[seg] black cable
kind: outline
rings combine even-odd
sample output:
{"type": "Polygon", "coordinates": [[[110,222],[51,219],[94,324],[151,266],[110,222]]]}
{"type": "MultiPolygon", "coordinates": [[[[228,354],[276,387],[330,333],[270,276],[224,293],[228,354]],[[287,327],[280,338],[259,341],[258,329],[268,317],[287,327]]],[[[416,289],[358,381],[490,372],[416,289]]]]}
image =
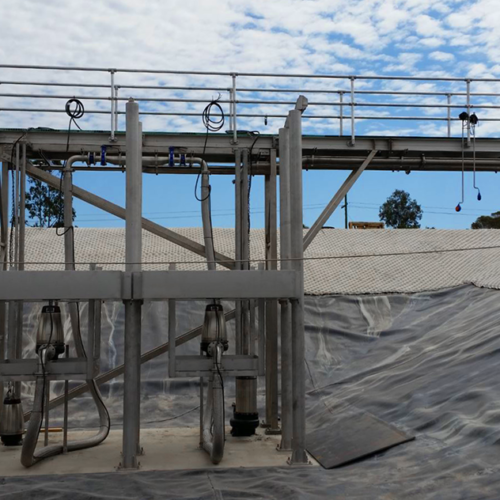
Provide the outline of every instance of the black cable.
{"type": "MultiPolygon", "coordinates": [[[[218,98],[211,101],[204,109],[202,113],[202,121],[206,131],[204,145],[202,155],[203,160],[206,150],[209,132],[217,132],[224,127],[225,119],[224,111],[218,102],[221,96],[220,93],[218,98]],[[220,114],[215,116],[221,117],[215,120],[212,116],[212,110],[214,107],[218,110],[220,114]]],[[[201,202],[209,198],[211,193],[211,188],[209,185],[209,191],[205,198],[199,198],[197,194],[197,190],[201,173],[201,169],[197,177],[195,185],[195,198],[201,202]]]]}
{"type": "MultiPolygon", "coordinates": [[[[69,120],[67,133],[66,154],[69,150],[69,144],[71,132],[71,125],[73,122],[79,130],[82,130],[76,120],[82,118],[85,113],[84,107],[82,102],[75,98],[72,98],[66,102],[65,109],[66,114],[69,116],[69,120]],[[70,106],[75,105],[74,109],[70,106]]],[[[65,169],[67,162],[67,158],[63,164],[60,177],[59,196],[58,205],[59,203],[59,220],[57,221],[57,225],[64,224],[64,217],[62,216],[63,220],[61,220],[61,215],[63,212],[63,188],[62,186],[65,173],[65,169]]],[[[67,228],[61,233],[58,231],[59,227],[56,227],[56,236],[62,236],[70,230],[74,230],[72,225],[67,228]]]]}

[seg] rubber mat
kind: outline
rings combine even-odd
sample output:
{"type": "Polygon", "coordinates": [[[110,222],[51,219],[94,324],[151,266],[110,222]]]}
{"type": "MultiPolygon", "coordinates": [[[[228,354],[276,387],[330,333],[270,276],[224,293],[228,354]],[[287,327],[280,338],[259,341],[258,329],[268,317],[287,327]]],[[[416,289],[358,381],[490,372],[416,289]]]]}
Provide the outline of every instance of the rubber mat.
{"type": "Polygon", "coordinates": [[[414,440],[414,436],[405,433],[391,425],[366,412],[348,413],[337,416],[329,423],[307,434],[307,451],[326,469],[336,468],[367,457],[395,446],[414,440]]]}

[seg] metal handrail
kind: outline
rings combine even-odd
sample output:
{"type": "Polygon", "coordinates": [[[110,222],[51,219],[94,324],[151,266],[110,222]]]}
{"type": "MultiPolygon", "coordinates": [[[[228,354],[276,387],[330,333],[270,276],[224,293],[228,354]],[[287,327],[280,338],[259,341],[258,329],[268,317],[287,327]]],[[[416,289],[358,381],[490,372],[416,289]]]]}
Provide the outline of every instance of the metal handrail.
{"type": "MultiPolygon", "coordinates": [[[[391,120],[448,122],[448,136],[451,137],[451,123],[460,120],[451,117],[451,109],[466,109],[469,114],[476,109],[500,109],[500,104],[488,103],[471,103],[471,97],[500,97],[499,93],[482,88],[480,92],[471,92],[471,82],[500,82],[500,78],[470,78],[462,77],[356,75],[264,73],[168,70],[120,68],[98,68],[59,66],[15,65],[0,64],[0,69],[109,73],[110,84],[82,82],[50,82],[7,80],[0,80],[0,85],[20,85],[45,87],[49,89],[55,87],[70,87],[96,89],[109,89],[109,96],[43,94],[31,93],[0,93],[0,97],[26,99],[66,99],[75,98],[97,102],[110,102],[110,111],[98,109],[86,110],[88,114],[103,114],[111,116],[111,140],[115,140],[115,132],[118,126],[118,116],[125,114],[118,109],[119,103],[127,100],[130,96],[118,97],[119,90],[163,90],[193,92],[198,91],[227,92],[229,97],[225,99],[218,98],[218,102],[229,107],[230,128],[233,135],[233,142],[237,144],[238,118],[287,118],[273,109],[271,113],[266,113],[264,109],[241,113],[237,109],[239,105],[260,107],[269,106],[293,105],[295,101],[266,99],[237,99],[237,93],[268,93],[273,94],[290,93],[338,95],[338,101],[311,101],[308,113],[303,115],[305,119],[339,120],[340,130],[342,135],[344,120],[350,121],[351,145],[355,143],[355,127],[358,120],[391,120]],[[231,78],[227,86],[194,86],[121,84],[116,80],[119,73],[180,75],[231,78]],[[238,87],[237,83],[241,77],[264,78],[284,78],[326,80],[344,80],[349,82],[349,88],[341,89],[258,87],[238,87]],[[465,91],[455,88],[449,91],[415,90],[356,89],[356,80],[439,82],[465,83],[465,91]],[[422,116],[374,115],[357,115],[354,108],[390,108],[441,109],[446,111],[447,117],[426,115],[422,116]],[[446,102],[372,102],[355,100],[356,95],[375,96],[409,96],[446,97],[446,102]],[[339,107],[339,115],[310,114],[311,106],[339,107]],[[451,103],[452,98],[465,97],[465,104],[451,103]],[[345,114],[345,108],[349,108],[350,114],[345,114]],[[351,99],[343,100],[348,94],[351,99]]],[[[132,96],[135,100],[145,102],[198,104],[208,102],[202,98],[175,97],[132,96]]],[[[141,115],[176,116],[194,117],[200,115],[188,109],[184,111],[142,111],[141,115]]],[[[18,112],[61,113],[65,110],[46,108],[0,107],[0,111],[18,112]]],[[[500,121],[498,117],[487,117],[481,121],[500,121]]],[[[467,126],[467,142],[470,143],[470,126],[467,126]]]]}

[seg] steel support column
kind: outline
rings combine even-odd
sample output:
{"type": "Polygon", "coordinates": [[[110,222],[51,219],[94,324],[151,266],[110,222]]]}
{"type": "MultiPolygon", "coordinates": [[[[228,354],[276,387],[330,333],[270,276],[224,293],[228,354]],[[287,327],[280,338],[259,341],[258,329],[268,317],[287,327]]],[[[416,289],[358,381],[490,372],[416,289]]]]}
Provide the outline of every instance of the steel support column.
{"type": "MultiPolygon", "coordinates": [[[[293,397],[293,432],[291,464],[304,464],[308,462],[305,446],[305,362],[304,358],[305,348],[304,321],[303,298],[291,300],[292,319],[293,397]]],[[[303,291],[303,234],[302,179],[302,139],[301,112],[297,110],[289,111],[289,122],[290,134],[289,141],[290,185],[291,213],[291,248],[292,268],[300,274],[302,289],[303,291]]]]}
{"type": "MultiPolygon", "coordinates": [[[[267,433],[275,434],[279,432],[278,408],[278,302],[275,298],[266,301],[266,415],[267,433]]],[[[270,168],[269,173],[265,178],[265,236],[266,246],[265,250],[267,270],[277,270],[277,179],[276,150],[270,149],[270,168]]]]}
{"type": "MultiPolygon", "coordinates": [[[[124,401],[123,440],[123,455],[122,468],[127,469],[135,469],[139,466],[137,458],[140,448],[140,399],[141,377],[141,322],[142,302],[135,300],[127,300],[125,305],[124,401]]],[[[131,99],[126,106],[126,136],[127,140],[126,159],[127,164],[126,175],[126,270],[133,273],[141,271],[142,249],[142,227],[141,223],[142,203],[142,132],[139,120],[139,105],[131,99]]]]}
{"type": "MultiPolygon", "coordinates": [[[[287,451],[292,450],[292,431],[293,427],[292,402],[292,352],[291,321],[289,301],[283,299],[280,303],[281,309],[281,436],[280,450],[287,451]]],[[[279,131],[279,178],[280,200],[280,247],[281,269],[290,269],[290,184],[289,157],[289,129],[282,127],[279,131]]]]}

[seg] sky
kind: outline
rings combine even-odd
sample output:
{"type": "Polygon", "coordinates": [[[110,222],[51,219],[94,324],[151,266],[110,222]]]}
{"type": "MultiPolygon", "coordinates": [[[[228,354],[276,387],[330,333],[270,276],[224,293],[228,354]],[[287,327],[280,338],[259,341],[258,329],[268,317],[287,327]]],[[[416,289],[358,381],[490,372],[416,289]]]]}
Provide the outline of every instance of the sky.
{"type": "MultiPolygon", "coordinates": [[[[49,65],[57,66],[322,75],[361,75],[481,78],[500,78],[500,0],[282,0],[264,1],[206,0],[162,1],[0,0],[0,64],[49,65]]],[[[499,210],[500,177],[492,173],[480,173],[477,177],[483,200],[477,202],[471,175],[466,175],[466,194],[462,212],[453,211],[461,197],[461,173],[365,172],[350,192],[348,218],[353,221],[378,221],[378,208],[395,189],[404,189],[423,206],[422,227],[465,229],[480,215],[499,210]]],[[[200,206],[194,196],[194,176],[144,176],[144,215],[169,227],[200,226],[200,206]]],[[[190,112],[197,116],[143,116],[144,131],[203,131],[200,112],[219,93],[202,91],[189,93],[201,103],[175,103],[141,102],[141,111],[190,112]]],[[[304,172],[304,223],[310,226],[350,172],[346,171],[318,172],[304,172]]],[[[356,124],[357,135],[410,135],[440,137],[446,135],[446,121],[358,120],[356,124]]],[[[118,73],[115,83],[129,85],[229,87],[229,77],[118,73]]],[[[109,74],[100,72],[57,72],[0,68],[0,80],[109,84],[109,74]]],[[[350,80],[238,77],[238,87],[327,90],[347,90],[350,80]]],[[[75,173],[75,184],[123,205],[125,186],[123,174],[75,173]]],[[[356,80],[356,90],[465,92],[465,83],[356,80]]],[[[215,227],[232,227],[234,222],[232,178],[213,179],[212,199],[213,221],[215,227]]],[[[67,117],[62,113],[27,113],[0,111],[0,127],[36,127],[67,128],[67,117]]],[[[107,95],[106,89],[2,84],[0,93],[98,97],[107,95]]],[[[446,116],[445,108],[359,108],[355,109],[358,116],[412,116],[428,118],[446,116]]],[[[76,226],[122,227],[124,222],[78,201],[76,226]]],[[[13,107],[63,109],[65,99],[0,97],[0,108],[13,107]]],[[[375,102],[444,104],[445,96],[358,96],[357,102],[375,102]]],[[[252,189],[252,227],[264,227],[263,180],[255,178],[252,189]]],[[[304,119],[304,133],[331,135],[339,134],[339,119],[304,119]]],[[[241,118],[237,127],[275,134],[283,124],[283,118],[269,118],[266,126],[263,118],[241,118]]],[[[481,119],[500,117],[497,109],[480,109],[477,137],[497,137],[498,123],[481,119]]],[[[187,97],[182,91],[127,89],[120,89],[120,97],[187,97]]],[[[261,114],[286,114],[290,105],[239,105],[239,112],[261,114]]],[[[109,130],[109,116],[88,113],[78,122],[83,129],[109,130]]],[[[239,93],[238,98],[295,100],[299,93],[239,93]]],[[[311,102],[338,102],[337,94],[303,92],[311,102]]],[[[305,114],[338,115],[338,106],[312,105],[305,114]]],[[[500,84],[472,82],[471,92],[500,92],[500,84]]],[[[85,99],[86,110],[109,110],[108,101],[85,99]]],[[[329,226],[344,227],[344,212],[338,209],[328,222],[329,226]]],[[[496,97],[473,97],[474,104],[498,105],[496,97]]],[[[461,137],[461,123],[453,122],[452,136],[461,137]]],[[[453,105],[464,105],[464,97],[453,97],[453,105]]],[[[350,134],[349,123],[344,124],[344,134],[350,134]]],[[[119,129],[123,129],[124,117],[120,118],[119,129]]],[[[463,109],[453,108],[453,117],[463,109]]]]}

